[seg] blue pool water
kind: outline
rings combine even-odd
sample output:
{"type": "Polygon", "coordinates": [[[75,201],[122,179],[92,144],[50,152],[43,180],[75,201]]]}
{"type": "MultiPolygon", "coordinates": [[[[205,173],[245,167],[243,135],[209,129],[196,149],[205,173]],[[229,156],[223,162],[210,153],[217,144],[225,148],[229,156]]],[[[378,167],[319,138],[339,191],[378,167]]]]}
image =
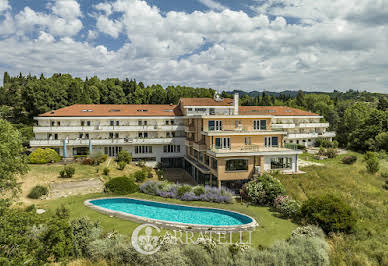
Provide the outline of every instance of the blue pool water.
{"type": "Polygon", "coordinates": [[[247,224],[252,222],[251,218],[237,213],[224,210],[215,209],[199,208],[180,205],[174,205],[162,203],[145,201],[126,198],[113,198],[109,199],[99,199],[90,201],[91,204],[111,210],[125,212],[134,215],[153,219],[166,221],[200,225],[225,226],[230,226],[247,224]]]}

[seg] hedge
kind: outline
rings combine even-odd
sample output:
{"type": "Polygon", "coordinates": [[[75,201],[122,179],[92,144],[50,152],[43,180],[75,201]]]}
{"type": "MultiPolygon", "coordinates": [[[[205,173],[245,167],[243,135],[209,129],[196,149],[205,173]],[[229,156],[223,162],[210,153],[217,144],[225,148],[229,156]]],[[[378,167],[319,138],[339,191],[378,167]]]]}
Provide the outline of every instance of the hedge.
{"type": "Polygon", "coordinates": [[[47,149],[38,148],[31,153],[28,158],[30,164],[44,164],[52,162],[58,162],[60,159],[60,157],[56,151],[52,149],[47,148],[47,149]]]}
{"type": "Polygon", "coordinates": [[[105,184],[105,192],[109,193],[122,194],[129,194],[137,192],[139,188],[134,182],[134,181],[126,176],[121,176],[123,177],[117,177],[112,179],[105,184]]]}

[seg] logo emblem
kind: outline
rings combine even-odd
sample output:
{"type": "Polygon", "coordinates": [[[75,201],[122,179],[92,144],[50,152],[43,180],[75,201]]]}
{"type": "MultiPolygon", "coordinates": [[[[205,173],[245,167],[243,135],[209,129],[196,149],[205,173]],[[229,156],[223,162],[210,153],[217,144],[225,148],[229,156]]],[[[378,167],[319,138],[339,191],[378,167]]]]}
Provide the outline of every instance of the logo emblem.
{"type": "Polygon", "coordinates": [[[135,250],[142,254],[146,255],[150,255],[155,253],[160,249],[159,242],[159,236],[155,235],[153,235],[154,231],[159,234],[160,233],[160,229],[154,225],[150,224],[144,224],[139,226],[133,231],[131,239],[132,246],[136,249],[135,250]]]}

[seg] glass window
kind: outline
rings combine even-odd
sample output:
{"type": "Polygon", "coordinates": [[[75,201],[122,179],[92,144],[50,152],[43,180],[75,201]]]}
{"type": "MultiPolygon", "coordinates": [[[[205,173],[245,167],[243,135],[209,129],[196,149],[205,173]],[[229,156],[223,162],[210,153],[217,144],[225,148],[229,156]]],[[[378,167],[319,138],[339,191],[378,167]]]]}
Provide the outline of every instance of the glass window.
{"type": "Polygon", "coordinates": [[[272,137],[272,147],[278,147],[278,137],[272,137]]]}
{"type": "Polygon", "coordinates": [[[210,131],[214,131],[215,129],[215,121],[208,121],[208,130],[210,131]]]}
{"type": "Polygon", "coordinates": [[[260,130],[266,130],[266,122],[268,121],[264,120],[260,120],[260,130]]]}
{"type": "Polygon", "coordinates": [[[212,163],[212,168],[215,170],[217,170],[217,160],[214,158],[211,159],[212,163]]]}
{"type": "Polygon", "coordinates": [[[120,125],[119,121],[116,121],[116,126],[119,126],[120,125]]]}
{"type": "Polygon", "coordinates": [[[114,121],[110,121],[110,126],[114,126],[114,121]]]}
{"type": "Polygon", "coordinates": [[[210,160],[208,155],[205,154],[205,164],[208,165],[210,164],[210,160]]]}
{"type": "Polygon", "coordinates": [[[231,160],[227,160],[226,163],[226,171],[239,171],[248,170],[248,160],[246,159],[235,159],[231,160]]]}
{"type": "Polygon", "coordinates": [[[271,169],[288,169],[292,168],[292,158],[284,157],[279,157],[275,158],[272,158],[271,161],[271,169]]]}

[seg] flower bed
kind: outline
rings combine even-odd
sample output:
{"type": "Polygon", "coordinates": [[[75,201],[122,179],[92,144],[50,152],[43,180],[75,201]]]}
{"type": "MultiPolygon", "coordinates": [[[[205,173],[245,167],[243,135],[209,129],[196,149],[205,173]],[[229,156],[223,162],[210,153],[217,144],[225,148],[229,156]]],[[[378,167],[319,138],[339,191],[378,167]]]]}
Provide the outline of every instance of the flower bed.
{"type": "Polygon", "coordinates": [[[172,198],[179,199],[185,201],[202,201],[222,203],[233,203],[233,192],[225,188],[219,189],[215,187],[205,186],[196,186],[194,187],[189,185],[181,184],[174,184],[166,182],[152,181],[148,181],[140,186],[140,191],[146,194],[155,195],[160,196],[166,198],[172,198]]]}

